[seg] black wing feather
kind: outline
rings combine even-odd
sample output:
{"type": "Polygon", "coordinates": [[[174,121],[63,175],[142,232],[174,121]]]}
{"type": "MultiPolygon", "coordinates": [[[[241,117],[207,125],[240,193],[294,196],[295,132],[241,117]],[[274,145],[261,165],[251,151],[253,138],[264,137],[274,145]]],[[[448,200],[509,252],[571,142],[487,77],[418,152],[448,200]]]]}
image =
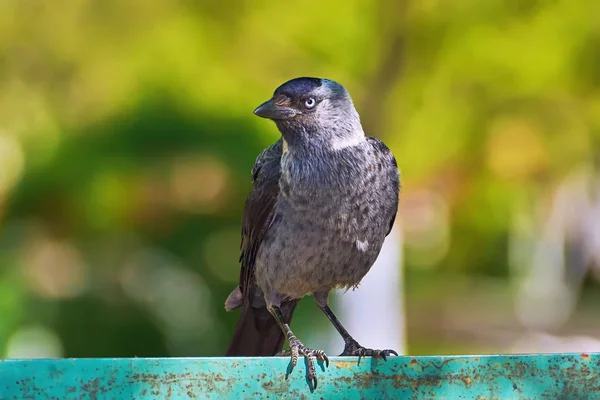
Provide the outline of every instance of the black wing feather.
{"type": "MultiPolygon", "coordinates": [[[[258,250],[270,225],[279,193],[280,164],[282,153],[282,139],[266,149],[258,156],[252,172],[253,188],[246,201],[242,219],[241,262],[240,282],[238,288],[231,294],[226,302],[226,309],[230,310],[242,306],[241,314],[232,339],[226,352],[226,356],[272,356],[278,353],[282,349],[285,337],[277,323],[266,307],[263,295],[255,282],[255,265],[258,250]]],[[[280,308],[286,322],[290,324],[298,300],[283,301],[280,308]]]]}
{"type": "Polygon", "coordinates": [[[266,149],[258,156],[252,171],[253,188],[246,201],[242,221],[242,234],[240,262],[241,260],[240,287],[242,294],[247,295],[247,288],[254,283],[255,262],[258,249],[263,240],[273,215],[274,208],[279,192],[280,162],[282,154],[282,141],[281,139],[266,149]]]}
{"type": "Polygon", "coordinates": [[[389,226],[386,236],[391,232],[396,218],[399,198],[400,184],[400,175],[395,157],[389,148],[380,140],[376,138],[367,136],[367,140],[375,149],[379,154],[380,159],[383,164],[383,172],[388,174],[391,178],[394,198],[390,199],[393,202],[395,211],[390,219],[389,226]]]}

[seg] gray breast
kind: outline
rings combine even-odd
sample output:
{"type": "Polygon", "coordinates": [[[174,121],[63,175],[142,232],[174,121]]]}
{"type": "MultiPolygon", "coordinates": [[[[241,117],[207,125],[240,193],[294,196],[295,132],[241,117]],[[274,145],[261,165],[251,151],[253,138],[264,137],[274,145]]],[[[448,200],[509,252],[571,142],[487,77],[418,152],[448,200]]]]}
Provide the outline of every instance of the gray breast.
{"type": "Polygon", "coordinates": [[[273,291],[288,297],[297,298],[318,291],[326,292],[337,287],[350,287],[358,284],[371,267],[380,251],[393,211],[387,201],[381,200],[388,197],[389,185],[370,146],[366,145],[332,153],[329,157],[317,158],[318,162],[307,163],[284,157],[282,161],[281,193],[276,205],[274,218],[258,254],[256,273],[258,285],[266,291],[273,291]]]}

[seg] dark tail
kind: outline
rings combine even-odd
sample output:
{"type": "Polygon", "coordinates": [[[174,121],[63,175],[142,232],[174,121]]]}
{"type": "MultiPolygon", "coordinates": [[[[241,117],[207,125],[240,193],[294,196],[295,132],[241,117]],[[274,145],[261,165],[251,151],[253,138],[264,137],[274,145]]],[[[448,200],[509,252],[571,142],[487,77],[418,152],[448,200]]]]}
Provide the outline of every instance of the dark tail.
{"type": "MultiPolygon", "coordinates": [[[[266,307],[255,308],[248,304],[243,304],[240,316],[233,338],[227,351],[225,356],[273,356],[282,350],[285,339],[285,337],[279,326],[274,318],[269,312],[266,307]]],[[[297,300],[283,302],[280,308],[284,317],[286,322],[290,324],[294,310],[297,304],[297,300]]]]}

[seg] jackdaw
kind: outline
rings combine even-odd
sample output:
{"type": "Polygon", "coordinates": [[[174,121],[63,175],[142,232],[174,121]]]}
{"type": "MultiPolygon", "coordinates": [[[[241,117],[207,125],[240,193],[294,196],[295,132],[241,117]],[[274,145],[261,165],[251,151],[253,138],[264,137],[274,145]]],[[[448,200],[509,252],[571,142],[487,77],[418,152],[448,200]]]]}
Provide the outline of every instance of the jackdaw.
{"type": "Polygon", "coordinates": [[[253,187],[246,201],[242,219],[241,268],[239,285],[224,302],[227,311],[242,307],[240,318],[226,355],[231,356],[273,356],[281,351],[285,338],[289,342],[291,353],[291,367],[295,367],[299,355],[306,357],[308,381],[317,387],[315,359],[329,364],[325,351],[308,348],[294,335],[290,327],[293,312],[300,298],[310,294],[343,338],[346,345],[341,355],[386,357],[397,352],[390,350],[375,350],[363,347],[347,332],[328,306],[328,293],[335,289],[355,288],[373,265],[394,222],[397,213],[400,179],[396,159],[386,145],[379,140],[365,135],[358,114],[346,89],[338,83],[327,79],[302,77],[290,80],[276,89],[271,99],[260,105],[254,112],[258,116],[273,120],[283,136],[258,156],[252,171],[253,187]]]}

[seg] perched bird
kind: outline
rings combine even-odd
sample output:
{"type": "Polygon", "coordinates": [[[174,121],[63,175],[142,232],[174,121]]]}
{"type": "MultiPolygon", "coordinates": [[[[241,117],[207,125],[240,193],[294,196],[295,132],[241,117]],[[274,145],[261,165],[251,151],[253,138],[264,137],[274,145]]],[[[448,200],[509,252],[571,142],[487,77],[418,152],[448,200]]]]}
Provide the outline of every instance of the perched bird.
{"type": "Polygon", "coordinates": [[[271,356],[281,352],[285,338],[289,341],[293,369],[300,354],[306,358],[308,379],[316,387],[315,359],[329,364],[325,352],[306,347],[289,329],[293,312],[299,299],[310,294],[346,342],[342,355],[386,357],[397,352],[390,350],[374,350],[363,347],[348,333],[328,306],[328,293],[335,289],[356,287],[374,263],[395,220],[398,204],[400,179],[395,157],[381,140],[365,135],[358,114],[346,89],[338,83],[327,79],[302,77],[290,80],[276,89],[273,96],[254,111],[255,115],[273,120],[283,136],[259,155],[252,170],[253,188],[246,201],[242,220],[241,269],[239,286],[228,296],[225,305],[227,311],[242,307],[240,318],[228,351],[227,356],[271,356]]]}

